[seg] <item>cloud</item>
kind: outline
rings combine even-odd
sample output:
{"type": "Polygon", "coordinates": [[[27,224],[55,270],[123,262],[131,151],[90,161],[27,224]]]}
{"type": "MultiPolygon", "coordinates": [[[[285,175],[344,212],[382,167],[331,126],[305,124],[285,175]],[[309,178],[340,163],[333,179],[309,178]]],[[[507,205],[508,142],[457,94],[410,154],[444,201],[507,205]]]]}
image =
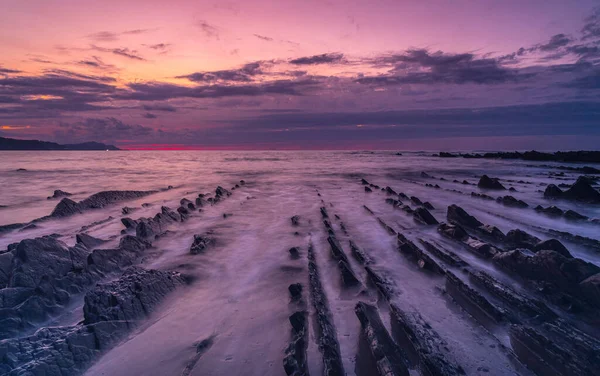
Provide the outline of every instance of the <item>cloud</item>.
{"type": "Polygon", "coordinates": [[[250,82],[254,78],[252,77],[264,73],[261,69],[262,62],[252,62],[245,65],[238,69],[230,70],[224,70],[208,72],[198,72],[182,76],[178,76],[175,78],[184,78],[194,82],[210,82],[221,81],[244,82],[250,82]]]}
{"type": "Polygon", "coordinates": [[[586,40],[591,39],[600,38],[600,7],[595,8],[591,15],[585,19],[585,23],[581,31],[582,35],[582,40],[586,40]]]}
{"type": "Polygon", "coordinates": [[[113,143],[118,140],[129,139],[139,139],[154,135],[156,131],[152,128],[136,124],[128,124],[114,117],[108,117],[104,118],[87,118],[81,121],[68,123],[64,122],[60,123],[58,129],[54,131],[54,136],[64,142],[78,142],[93,141],[113,143]]]}
{"type": "Polygon", "coordinates": [[[147,101],[166,100],[176,98],[217,98],[241,96],[284,95],[299,96],[304,95],[318,87],[319,81],[312,79],[305,79],[301,80],[275,80],[262,83],[238,85],[223,85],[219,84],[190,87],[158,82],[140,83],[129,83],[130,92],[120,93],[115,96],[114,99],[147,101]]]}
{"type": "Polygon", "coordinates": [[[176,112],[177,108],[167,104],[149,104],[147,105],[143,105],[142,108],[147,111],[155,111],[172,112],[176,112]]]}
{"type": "Polygon", "coordinates": [[[141,61],[146,61],[146,59],[139,55],[136,50],[131,50],[125,47],[123,48],[108,48],[100,47],[92,44],[91,48],[98,51],[102,52],[111,53],[120,56],[125,57],[129,59],[141,61]]]}
{"type": "Polygon", "coordinates": [[[119,40],[119,36],[124,35],[137,35],[149,32],[156,29],[132,29],[134,30],[129,30],[121,32],[101,31],[95,33],[89,34],[85,37],[98,42],[108,42],[115,41],[119,40]]]}
{"type": "Polygon", "coordinates": [[[157,118],[157,116],[151,113],[147,113],[143,114],[143,117],[149,119],[153,119],[157,118]]]}
{"type": "Polygon", "coordinates": [[[167,43],[160,43],[156,44],[149,44],[151,45],[144,44],[144,46],[146,46],[152,49],[157,50],[165,50],[171,46],[171,44],[167,43]]]}
{"type": "Polygon", "coordinates": [[[553,36],[552,36],[549,42],[545,44],[540,45],[539,48],[542,51],[553,51],[565,46],[571,43],[572,39],[567,36],[564,34],[557,34],[553,36]]]}
{"type": "Polygon", "coordinates": [[[257,34],[254,34],[252,35],[259,39],[265,41],[270,42],[274,41],[274,39],[270,37],[257,34]]]}
{"type": "Polygon", "coordinates": [[[307,57],[303,57],[290,60],[289,63],[296,65],[305,65],[326,64],[339,63],[343,62],[344,55],[340,53],[326,53],[324,54],[311,56],[307,57]]]}
{"type": "Polygon", "coordinates": [[[206,37],[211,38],[219,39],[219,30],[217,27],[210,24],[203,20],[201,20],[196,23],[196,26],[203,32],[206,37]]]}
{"type": "Polygon", "coordinates": [[[5,68],[1,66],[0,67],[0,74],[4,74],[5,75],[10,74],[14,74],[21,73],[21,71],[19,70],[5,68]]]}
{"type": "Polygon", "coordinates": [[[470,83],[479,84],[495,84],[512,82],[531,77],[531,75],[519,74],[518,70],[502,66],[498,59],[490,58],[480,58],[471,53],[451,54],[440,51],[432,53],[425,49],[413,49],[400,54],[383,55],[372,60],[372,64],[377,67],[391,66],[390,74],[361,77],[355,81],[362,84],[388,85],[411,84],[466,84],[470,83]]]}
{"type": "Polygon", "coordinates": [[[79,65],[94,69],[106,71],[110,72],[112,71],[116,71],[118,70],[115,65],[109,64],[104,62],[100,57],[96,56],[92,56],[92,57],[87,59],[81,60],[76,62],[77,65],[79,65]]]}
{"type": "Polygon", "coordinates": [[[118,40],[118,33],[111,32],[107,31],[102,31],[94,33],[93,33],[86,36],[86,37],[95,41],[101,42],[105,42],[114,41],[118,40]]]}

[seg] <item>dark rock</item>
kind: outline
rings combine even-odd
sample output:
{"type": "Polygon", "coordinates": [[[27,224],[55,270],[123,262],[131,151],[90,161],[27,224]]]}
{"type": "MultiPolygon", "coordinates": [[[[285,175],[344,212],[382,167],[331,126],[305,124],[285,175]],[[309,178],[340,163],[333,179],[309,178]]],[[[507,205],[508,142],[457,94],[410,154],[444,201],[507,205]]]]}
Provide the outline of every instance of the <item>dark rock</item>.
{"type": "Polygon", "coordinates": [[[54,190],[53,195],[48,197],[48,199],[53,199],[65,197],[73,195],[71,193],[60,190],[54,190]]]}
{"type": "Polygon", "coordinates": [[[297,301],[301,299],[302,295],[303,288],[302,284],[298,283],[294,283],[296,284],[290,284],[288,288],[292,301],[297,301]]]}
{"type": "Polygon", "coordinates": [[[513,192],[516,192],[516,189],[514,187],[510,187],[509,190],[509,191],[513,192]]]}
{"type": "Polygon", "coordinates": [[[484,225],[474,217],[470,215],[463,209],[457,205],[453,204],[448,207],[447,214],[447,218],[449,222],[460,225],[472,228],[477,228],[484,225]]]}
{"type": "Polygon", "coordinates": [[[305,311],[297,311],[289,317],[290,324],[292,325],[292,330],[293,336],[291,341],[285,351],[285,356],[283,360],[284,370],[288,376],[308,376],[308,369],[306,352],[308,344],[308,313],[305,311]]]}
{"type": "Polygon", "coordinates": [[[534,252],[538,252],[544,250],[549,250],[554,251],[560,254],[565,257],[569,258],[573,258],[573,257],[566,247],[559,241],[555,239],[550,239],[545,241],[539,242],[532,248],[531,248],[534,252]]]}
{"type": "Polygon", "coordinates": [[[508,196],[498,197],[496,201],[503,204],[503,205],[511,207],[524,208],[528,207],[529,205],[523,201],[517,199],[512,196],[506,195],[508,196]]]}
{"type": "Polygon", "coordinates": [[[384,297],[388,300],[390,300],[394,294],[394,289],[393,284],[391,281],[375,272],[370,266],[365,266],[365,270],[369,278],[373,284],[381,294],[384,297]]]}
{"type": "Polygon", "coordinates": [[[514,229],[509,231],[506,235],[506,242],[518,248],[527,248],[533,250],[536,245],[542,240],[522,230],[518,229],[514,229]]]}
{"type": "Polygon", "coordinates": [[[446,263],[452,266],[459,267],[467,266],[468,264],[457,255],[453,252],[446,249],[441,249],[433,245],[433,244],[422,239],[418,240],[424,245],[427,250],[446,263]]]}
{"type": "Polygon", "coordinates": [[[320,207],[320,212],[322,216],[322,218],[327,219],[325,218],[329,218],[327,211],[325,207],[320,207]]]}
{"type": "Polygon", "coordinates": [[[413,359],[413,363],[417,364],[424,375],[447,376],[453,376],[464,375],[465,371],[461,368],[451,356],[448,350],[449,345],[439,335],[418,313],[414,313],[410,314],[401,310],[396,304],[390,304],[390,313],[392,333],[397,343],[406,343],[409,350],[409,355],[413,359]]]}
{"type": "Polygon", "coordinates": [[[349,245],[353,256],[360,264],[367,265],[371,263],[371,261],[367,254],[362,250],[351,240],[349,240],[349,245]]]}
{"type": "Polygon", "coordinates": [[[500,241],[504,240],[505,236],[497,227],[483,224],[474,217],[470,215],[463,209],[458,206],[453,204],[448,207],[447,216],[448,221],[452,223],[476,230],[478,232],[488,237],[490,237],[500,241]]]}
{"type": "Polygon", "coordinates": [[[123,215],[127,215],[132,213],[136,208],[133,208],[125,206],[125,207],[122,208],[121,211],[123,215]]]}
{"type": "Polygon", "coordinates": [[[432,225],[439,224],[439,223],[435,218],[427,209],[423,207],[419,207],[413,211],[413,215],[415,219],[416,220],[421,223],[428,225],[432,225]]]}
{"type": "Polygon", "coordinates": [[[549,184],[546,188],[544,192],[544,197],[547,198],[553,199],[562,197],[563,193],[563,191],[558,187],[554,184],[549,184]]]}
{"type": "Polygon", "coordinates": [[[486,189],[501,190],[505,190],[506,188],[500,183],[498,178],[491,178],[486,175],[483,175],[480,179],[478,183],[478,187],[481,188],[486,189]]]}
{"type": "Polygon", "coordinates": [[[365,186],[364,189],[365,192],[372,192],[372,189],[367,186],[365,186]]]}
{"type": "Polygon", "coordinates": [[[565,213],[561,209],[555,206],[550,206],[546,208],[545,208],[540,205],[538,205],[535,209],[536,211],[541,212],[548,215],[555,216],[561,216],[565,213]]]}
{"type": "Polygon", "coordinates": [[[459,241],[463,241],[469,238],[469,234],[460,226],[451,224],[443,223],[438,226],[438,232],[448,237],[459,241]]]}
{"type": "Polygon", "coordinates": [[[589,219],[588,217],[580,214],[572,210],[568,210],[564,213],[564,217],[567,219],[574,220],[585,220],[589,219]]]}
{"type": "Polygon", "coordinates": [[[591,376],[596,374],[597,366],[580,359],[578,354],[569,351],[567,346],[555,342],[545,336],[538,331],[532,328],[519,325],[512,325],[509,330],[510,342],[518,358],[538,375],[569,376],[591,376]]]}
{"type": "Polygon", "coordinates": [[[183,278],[179,273],[154,270],[147,270],[131,267],[118,280],[104,284],[99,284],[85,295],[84,314],[84,324],[90,324],[105,321],[123,320],[128,321],[137,320],[147,317],[163,298],[177,287],[185,283],[183,278]]]}
{"type": "Polygon", "coordinates": [[[95,194],[79,202],[76,202],[67,198],[63,198],[55,208],[50,215],[50,217],[63,217],[72,215],[86,210],[93,209],[102,208],[113,203],[121,201],[130,200],[143,197],[154,193],[157,191],[104,191],[95,194]]]}
{"type": "Polygon", "coordinates": [[[511,308],[515,308],[524,313],[530,317],[542,318],[548,320],[556,318],[556,314],[551,310],[541,301],[534,300],[519,293],[508,286],[502,283],[483,271],[475,271],[467,269],[467,271],[471,280],[483,287],[489,292],[506,302],[511,308]]]}
{"type": "Polygon", "coordinates": [[[300,256],[300,251],[298,247],[293,247],[289,249],[289,252],[292,259],[298,259],[300,256]]]}
{"type": "Polygon", "coordinates": [[[562,197],[585,202],[594,203],[600,203],[600,193],[590,185],[590,181],[585,176],[581,176],[577,179],[576,183],[571,186],[571,188],[562,193],[562,197]]]}
{"type": "Polygon", "coordinates": [[[308,249],[308,257],[309,281],[311,301],[314,307],[316,314],[316,323],[318,327],[316,332],[319,345],[319,349],[322,355],[323,363],[323,375],[333,376],[338,375],[345,375],[339,344],[337,339],[335,327],[329,307],[328,301],[321,282],[317,265],[315,259],[312,243],[308,249]]]}
{"type": "Polygon", "coordinates": [[[218,186],[215,191],[215,197],[227,197],[231,195],[231,194],[232,193],[225,189],[220,186],[218,186]]]}
{"type": "Polygon", "coordinates": [[[377,368],[377,373],[382,376],[396,376],[401,375],[408,376],[409,374],[407,367],[408,362],[404,357],[401,350],[392,339],[380,318],[376,307],[360,301],[355,307],[355,312],[361,324],[363,336],[366,340],[375,364],[377,368]]]}
{"type": "Polygon", "coordinates": [[[401,234],[397,234],[398,247],[399,251],[411,258],[415,261],[420,268],[429,270],[442,275],[445,274],[445,270],[428,254],[415,245],[414,243],[401,234]]]}
{"type": "Polygon", "coordinates": [[[422,201],[417,197],[413,196],[410,197],[410,198],[413,203],[417,205],[423,205],[422,201]]]}
{"type": "Polygon", "coordinates": [[[397,195],[397,194],[391,187],[387,186],[385,189],[386,193],[392,195],[397,195]]]}
{"type": "Polygon", "coordinates": [[[301,216],[295,215],[292,217],[291,218],[291,222],[293,226],[297,226],[299,225],[300,217],[301,216]]]}
{"type": "Polygon", "coordinates": [[[363,178],[361,180],[361,184],[365,185],[369,185],[370,183],[366,180],[363,178]]]}
{"type": "Polygon", "coordinates": [[[138,222],[130,218],[126,217],[127,218],[122,218],[121,221],[126,228],[129,229],[136,229],[138,222]]]}
{"type": "Polygon", "coordinates": [[[452,273],[448,271],[446,282],[446,289],[457,301],[462,307],[470,313],[485,326],[491,321],[496,323],[500,323],[504,320],[506,313],[501,309],[492,304],[478,292],[466,284],[462,280],[452,273]]]}
{"type": "Polygon", "coordinates": [[[187,208],[188,209],[193,210],[197,209],[196,208],[193,202],[185,198],[184,198],[180,200],[180,205],[187,208]]]}
{"type": "Polygon", "coordinates": [[[440,152],[439,155],[439,157],[446,158],[453,158],[458,156],[448,152],[440,152]]]}
{"type": "Polygon", "coordinates": [[[106,240],[101,239],[93,237],[85,233],[81,233],[76,235],[76,242],[79,243],[83,244],[86,248],[90,249],[90,250],[106,242],[106,240]]]}
{"type": "Polygon", "coordinates": [[[429,210],[433,210],[435,209],[431,203],[429,202],[425,202],[424,204],[423,202],[423,206],[427,209],[429,210]]]}
{"type": "Polygon", "coordinates": [[[208,235],[200,235],[196,234],[195,236],[194,234],[194,239],[192,244],[190,248],[190,254],[194,254],[192,255],[198,254],[202,252],[208,247],[212,246],[216,244],[216,240],[208,235]]]}
{"type": "Polygon", "coordinates": [[[600,273],[591,276],[580,282],[579,286],[583,295],[589,303],[598,308],[600,308],[600,273]]]}

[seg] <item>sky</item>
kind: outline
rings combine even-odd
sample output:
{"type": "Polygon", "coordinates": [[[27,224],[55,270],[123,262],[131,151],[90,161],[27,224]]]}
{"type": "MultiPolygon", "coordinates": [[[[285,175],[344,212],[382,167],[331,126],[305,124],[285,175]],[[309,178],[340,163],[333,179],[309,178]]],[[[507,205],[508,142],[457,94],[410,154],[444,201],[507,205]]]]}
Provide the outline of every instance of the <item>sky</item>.
{"type": "Polygon", "coordinates": [[[98,141],[129,149],[393,149],[403,150],[598,149],[600,144],[600,0],[344,0],[165,1],[63,0],[0,0],[0,136],[70,143],[98,141]]]}

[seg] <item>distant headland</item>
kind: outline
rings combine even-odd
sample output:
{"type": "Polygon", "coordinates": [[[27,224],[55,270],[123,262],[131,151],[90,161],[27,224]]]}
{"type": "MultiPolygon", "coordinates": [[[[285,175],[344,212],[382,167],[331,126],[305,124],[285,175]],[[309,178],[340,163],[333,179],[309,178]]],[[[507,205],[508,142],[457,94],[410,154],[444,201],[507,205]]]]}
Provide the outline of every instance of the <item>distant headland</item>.
{"type": "Polygon", "coordinates": [[[40,150],[55,151],[59,150],[66,151],[83,151],[106,150],[121,150],[115,146],[96,142],[89,142],[73,144],[60,144],[51,142],[36,140],[24,140],[0,137],[0,150],[40,150]]]}

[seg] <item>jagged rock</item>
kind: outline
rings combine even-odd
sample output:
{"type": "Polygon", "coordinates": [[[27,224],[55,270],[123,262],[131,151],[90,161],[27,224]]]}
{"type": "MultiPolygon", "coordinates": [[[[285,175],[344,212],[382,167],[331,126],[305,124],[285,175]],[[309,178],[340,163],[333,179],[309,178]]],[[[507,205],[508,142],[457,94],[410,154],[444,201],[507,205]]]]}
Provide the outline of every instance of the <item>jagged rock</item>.
{"type": "Polygon", "coordinates": [[[426,201],[428,202],[424,202],[423,205],[426,209],[430,210],[434,210],[435,209],[433,205],[430,202],[426,201]]]}
{"type": "Polygon", "coordinates": [[[431,175],[430,175],[424,171],[421,171],[420,176],[424,178],[431,178],[431,175]]]}
{"type": "Polygon", "coordinates": [[[138,222],[130,218],[126,217],[124,218],[122,218],[121,221],[126,228],[129,229],[135,229],[137,226],[138,222]]]}
{"type": "Polygon", "coordinates": [[[549,184],[546,188],[544,192],[544,197],[553,199],[562,197],[563,193],[563,191],[558,187],[554,184],[549,184]]]}
{"type": "Polygon", "coordinates": [[[361,184],[365,185],[369,185],[370,183],[366,180],[363,178],[361,180],[361,184]]]}
{"type": "Polygon", "coordinates": [[[333,376],[345,374],[338,340],[337,339],[335,327],[331,313],[329,309],[328,301],[321,283],[318,268],[316,263],[313,249],[311,244],[308,250],[308,258],[309,282],[311,299],[316,313],[316,323],[318,326],[317,337],[319,344],[319,349],[322,355],[323,361],[323,375],[333,376]]]}
{"type": "Polygon", "coordinates": [[[446,288],[449,293],[455,297],[464,308],[485,325],[491,320],[498,323],[504,320],[506,312],[488,301],[485,297],[462,281],[462,280],[452,273],[448,271],[446,282],[446,288]]]}
{"type": "Polygon", "coordinates": [[[564,217],[567,219],[574,220],[585,220],[589,219],[588,217],[576,212],[572,210],[568,210],[564,213],[564,217]]]}
{"type": "Polygon", "coordinates": [[[132,213],[136,208],[133,208],[125,206],[125,207],[122,208],[121,211],[123,215],[127,215],[132,213]]]}
{"type": "Polygon", "coordinates": [[[245,183],[245,180],[241,180],[239,181],[240,185],[245,185],[246,181],[245,183]]]}
{"type": "Polygon", "coordinates": [[[386,186],[385,190],[387,194],[396,195],[398,194],[391,188],[392,187],[386,186]]]}
{"type": "Polygon", "coordinates": [[[367,274],[371,281],[375,286],[381,294],[384,297],[388,300],[390,300],[394,293],[394,288],[392,282],[376,273],[370,266],[365,266],[365,270],[367,274]]]}
{"type": "Polygon", "coordinates": [[[300,251],[298,247],[293,247],[289,249],[289,252],[292,259],[298,259],[300,256],[300,251]]]}
{"type": "Polygon", "coordinates": [[[62,199],[50,215],[50,217],[63,217],[72,215],[90,209],[94,209],[101,208],[119,201],[130,200],[143,197],[154,193],[157,191],[104,191],[95,194],[79,202],[76,202],[67,198],[62,199]]]}
{"type": "Polygon", "coordinates": [[[188,199],[184,198],[183,197],[180,201],[180,205],[186,208],[191,210],[195,210],[196,208],[193,202],[188,199]]]}
{"type": "Polygon", "coordinates": [[[431,225],[439,224],[439,223],[431,213],[424,207],[419,207],[413,211],[413,215],[415,219],[416,220],[424,224],[431,225]]]}
{"type": "Polygon", "coordinates": [[[600,193],[590,185],[589,179],[584,176],[580,176],[574,184],[567,190],[562,193],[561,197],[580,201],[592,203],[600,203],[600,193]]]}
{"type": "Polygon", "coordinates": [[[451,251],[444,249],[443,250],[433,245],[433,244],[422,239],[418,239],[425,247],[428,251],[432,253],[437,257],[445,262],[450,265],[458,267],[467,266],[468,264],[458,256],[458,255],[451,251]]]}
{"type": "Polygon", "coordinates": [[[499,240],[504,240],[505,236],[499,229],[494,226],[485,225],[478,220],[474,217],[470,215],[463,209],[457,205],[453,204],[448,207],[447,216],[448,221],[453,224],[467,227],[476,230],[486,236],[499,240]]]}
{"type": "Polygon", "coordinates": [[[215,196],[218,197],[223,197],[227,196],[227,197],[231,195],[231,194],[232,193],[225,189],[220,186],[218,186],[215,191],[215,196]]]}
{"type": "Polygon", "coordinates": [[[540,250],[533,256],[529,256],[518,250],[511,251],[497,254],[493,259],[494,263],[527,279],[549,282],[561,288],[568,288],[599,272],[600,268],[592,264],[576,258],[569,258],[565,257],[559,253],[551,250],[540,250]]]}
{"type": "Polygon", "coordinates": [[[285,351],[285,356],[283,362],[285,373],[289,376],[308,376],[308,369],[306,351],[308,344],[308,313],[305,311],[297,311],[289,317],[290,324],[292,325],[292,330],[293,336],[291,341],[285,351]]]}
{"type": "Polygon", "coordinates": [[[583,295],[588,301],[588,302],[596,307],[600,307],[600,273],[596,273],[598,274],[593,275],[580,282],[579,286],[583,295]]]}
{"type": "Polygon", "coordinates": [[[509,231],[506,235],[506,239],[507,243],[519,248],[528,248],[533,250],[536,245],[542,240],[522,230],[518,229],[514,229],[509,231]]]}
{"type": "Polygon", "coordinates": [[[297,226],[299,225],[300,217],[301,216],[295,215],[292,217],[291,218],[291,222],[293,226],[297,226]]]}
{"type": "Polygon", "coordinates": [[[555,206],[550,206],[546,208],[545,208],[540,205],[538,205],[535,209],[536,211],[544,213],[548,215],[557,216],[562,216],[564,212],[559,208],[555,206]]]}
{"type": "Polygon", "coordinates": [[[508,196],[498,197],[496,201],[503,204],[503,205],[511,207],[524,208],[528,207],[529,205],[523,201],[517,199],[512,196],[506,195],[508,196]]]}
{"type": "Polygon", "coordinates": [[[296,301],[301,299],[302,295],[303,287],[301,283],[296,283],[295,284],[291,284],[288,288],[292,301],[296,301]]]}
{"type": "Polygon", "coordinates": [[[475,238],[468,238],[464,243],[469,249],[478,255],[486,258],[490,258],[500,252],[499,250],[490,244],[475,238]]]}
{"type": "Polygon", "coordinates": [[[418,266],[423,269],[427,269],[442,275],[445,274],[444,269],[431,257],[403,235],[398,233],[397,237],[398,243],[398,248],[400,251],[416,261],[418,266]]]}
{"type": "Polygon", "coordinates": [[[204,251],[207,247],[212,246],[216,243],[215,239],[207,235],[200,235],[196,234],[195,236],[194,234],[194,239],[192,244],[190,248],[190,254],[194,254],[192,255],[198,254],[204,251]]]}
{"type": "Polygon", "coordinates": [[[532,328],[519,325],[511,325],[509,332],[511,344],[518,358],[531,369],[539,375],[568,376],[591,376],[597,374],[597,364],[590,364],[588,361],[580,359],[580,355],[574,352],[570,352],[565,344],[556,343],[542,334],[538,331],[532,328]]]}
{"type": "Polygon", "coordinates": [[[367,186],[365,186],[364,189],[365,192],[372,192],[372,189],[367,186]]]}
{"type": "Polygon", "coordinates": [[[410,199],[414,204],[419,205],[423,205],[422,201],[417,197],[415,196],[411,196],[410,199]]]}
{"type": "Polygon", "coordinates": [[[119,279],[105,284],[99,284],[85,295],[84,314],[84,324],[90,324],[105,321],[123,320],[127,321],[138,320],[148,316],[163,298],[177,287],[186,283],[180,273],[154,270],[148,270],[132,267],[123,273],[119,279]]]}
{"type": "Polygon", "coordinates": [[[400,376],[398,375],[408,376],[409,372],[406,365],[407,361],[402,354],[401,350],[392,339],[382,322],[376,307],[359,301],[355,307],[355,312],[361,324],[362,330],[377,369],[377,373],[381,376],[400,376]]]}
{"type": "Polygon", "coordinates": [[[502,190],[506,190],[506,188],[500,183],[498,178],[491,178],[486,175],[483,175],[480,179],[478,183],[478,187],[481,188],[485,189],[502,190]]]}
{"type": "Polygon", "coordinates": [[[447,214],[447,218],[449,222],[460,225],[472,228],[477,228],[484,225],[474,217],[468,214],[465,210],[458,206],[453,204],[448,207],[447,214]]]}
{"type": "Polygon", "coordinates": [[[549,239],[549,240],[538,242],[532,249],[535,253],[544,250],[549,250],[554,251],[560,254],[565,257],[569,258],[573,258],[573,257],[566,247],[559,241],[555,239],[549,239]]]}
{"type": "Polygon", "coordinates": [[[362,251],[352,240],[349,240],[349,245],[351,249],[351,252],[354,257],[360,264],[367,265],[371,263],[371,261],[367,254],[362,251]]]}
{"type": "Polygon", "coordinates": [[[83,244],[86,248],[90,249],[90,250],[106,242],[106,240],[96,238],[85,233],[81,233],[76,235],[76,242],[79,243],[83,244]]]}
{"type": "Polygon", "coordinates": [[[158,213],[152,218],[141,218],[137,220],[136,231],[136,236],[146,239],[149,238],[154,238],[161,235],[166,230],[166,226],[173,222],[178,222],[183,220],[185,218],[180,213],[172,211],[170,208],[163,206],[160,213],[158,213]]]}
{"type": "Polygon", "coordinates": [[[60,190],[54,190],[53,195],[46,198],[49,199],[53,199],[70,196],[72,195],[71,193],[60,190]]]}
{"type": "Polygon", "coordinates": [[[410,352],[424,375],[436,375],[453,376],[464,375],[465,371],[460,367],[452,357],[448,349],[448,345],[428,323],[418,313],[410,314],[403,311],[395,304],[390,304],[390,313],[392,333],[397,343],[405,343],[409,346],[410,352]]]}
{"type": "Polygon", "coordinates": [[[443,223],[438,226],[438,232],[448,237],[459,241],[463,241],[469,238],[469,234],[460,226],[451,224],[443,223]]]}
{"type": "Polygon", "coordinates": [[[481,286],[485,287],[487,291],[506,302],[509,306],[517,309],[531,317],[543,318],[545,320],[553,319],[556,318],[556,314],[546,306],[543,302],[531,299],[517,292],[510,287],[503,284],[488,274],[482,271],[475,271],[468,269],[466,269],[470,279],[481,286]]]}

